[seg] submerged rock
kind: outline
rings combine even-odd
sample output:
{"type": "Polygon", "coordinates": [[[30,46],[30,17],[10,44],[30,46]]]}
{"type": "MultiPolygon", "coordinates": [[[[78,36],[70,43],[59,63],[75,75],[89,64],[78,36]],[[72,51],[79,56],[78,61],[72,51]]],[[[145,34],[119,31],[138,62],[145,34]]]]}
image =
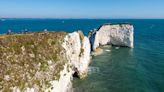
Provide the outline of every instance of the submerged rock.
{"type": "Polygon", "coordinates": [[[102,54],[103,53],[103,49],[99,48],[96,48],[96,50],[90,54],[94,55],[92,56],[97,56],[102,54]]]}
{"type": "Polygon", "coordinates": [[[89,39],[78,32],[71,33],[59,32],[44,32],[42,33],[35,33],[21,34],[5,35],[1,35],[0,38],[0,91],[5,92],[11,92],[9,91],[16,92],[66,92],[70,92],[72,87],[72,82],[71,84],[72,76],[76,71],[81,79],[87,75],[88,67],[90,60],[90,46],[89,39]]]}
{"type": "Polygon", "coordinates": [[[91,45],[91,47],[92,51],[97,50],[95,49],[101,45],[105,45],[109,44],[110,45],[125,46],[132,48],[133,48],[133,29],[134,31],[133,25],[125,23],[121,23],[123,24],[105,24],[100,27],[97,31],[92,31],[89,36],[90,41],[91,45]]]}

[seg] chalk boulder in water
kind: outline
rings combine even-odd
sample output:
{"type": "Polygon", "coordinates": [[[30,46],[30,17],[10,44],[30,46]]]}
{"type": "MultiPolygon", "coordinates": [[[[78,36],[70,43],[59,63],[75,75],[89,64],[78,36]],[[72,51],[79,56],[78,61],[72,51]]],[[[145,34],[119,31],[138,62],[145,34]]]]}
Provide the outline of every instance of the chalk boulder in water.
{"type": "Polygon", "coordinates": [[[103,53],[103,49],[99,48],[96,48],[96,50],[90,54],[94,55],[92,56],[97,56],[102,54],[103,53]]]}
{"type": "Polygon", "coordinates": [[[89,36],[90,41],[91,45],[91,47],[92,51],[97,50],[95,49],[101,45],[108,45],[106,44],[111,45],[122,46],[126,46],[132,48],[133,48],[133,32],[134,28],[133,25],[126,23],[121,23],[119,24],[105,24],[100,27],[97,31],[92,31],[89,36]]]}

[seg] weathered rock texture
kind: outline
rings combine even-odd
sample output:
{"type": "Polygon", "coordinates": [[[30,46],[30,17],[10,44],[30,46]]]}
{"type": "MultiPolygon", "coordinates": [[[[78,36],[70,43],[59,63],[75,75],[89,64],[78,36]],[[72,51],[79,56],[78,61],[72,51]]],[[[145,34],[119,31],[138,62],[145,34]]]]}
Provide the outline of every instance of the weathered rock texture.
{"type": "Polygon", "coordinates": [[[88,67],[90,59],[90,45],[89,40],[86,36],[85,38],[81,32],[75,32],[66,36],[65,41],[63,45],[63,46],[66,50],[67,58],[69,61],[74,67],[76,71],[80,78],[82,78],[86,76],[87,75],[88,67]]]}
{"type": "Polygon", "coordinates": [[[72,75],[76,72],[82,79],[87,73],[88,67],[90,59],[90,46],[89,39],[83,36],[81,32],[76,32],[68,34],[69,33],[61,32],[49,32],[45,33],[37,33],[21,34],[5,35],[1,35],[0,38],[0,92],[35,92],[66,92],[70,91],[72,84],[71,85],[72,75]]]}
{"type": "Polygon", "coordinates": [[[133,47],[133,29],[134,31],[133,25],[124,23],[120,24],[105,24],[103,25],[96,31],[91,32],[89,38],[90,38],[91,46],[92,50],[97,50],[95,49],[101,45],[108,45],[106,44],[121,46],[133,47]]]}

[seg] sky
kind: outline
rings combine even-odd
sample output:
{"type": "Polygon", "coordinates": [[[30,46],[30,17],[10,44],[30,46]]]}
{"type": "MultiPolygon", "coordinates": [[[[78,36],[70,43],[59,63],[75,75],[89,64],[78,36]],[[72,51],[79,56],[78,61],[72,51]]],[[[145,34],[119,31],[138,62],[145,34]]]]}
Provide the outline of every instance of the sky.
{"type": "Polygon", "coordinates": [[[113,18],[117,19],[124,18],[135,18],[139,19],[141,18],[146,19],[144,18],[152,19],[150,18],[157,19],[164,19],[164,0],[0,0],[0,18],[95,18],[107,18],[111,19],[113,18]]]}

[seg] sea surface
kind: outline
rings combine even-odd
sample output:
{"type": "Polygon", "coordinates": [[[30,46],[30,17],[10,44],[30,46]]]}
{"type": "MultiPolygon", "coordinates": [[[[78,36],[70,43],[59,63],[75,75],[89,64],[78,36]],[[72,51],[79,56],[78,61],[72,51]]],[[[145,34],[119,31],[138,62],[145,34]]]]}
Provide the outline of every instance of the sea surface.
{"type": "Polygon", "coordinates": [[[42,31],[46,29],[50,31],[61,31],[72,32],[78,30],[82,30],[86,36],[91,29],[97,28],[101,25],[105,23],[122,23],[126,22],[130,23],[134,25],[134,47],[133,49],[121,47],[109,47],[111,46],[101,47],[105,50],[103,54],[92,58],[92,62],[89,69],[89,73],[87,78],[82,80],[74,78],[73,83],[74,91],[77,92],[164,92],[164,20],[156,19],[2,19],[0,22],[0,33],[3,34],[7,33],[8,30],[12,30],[12,32],[21,32],[25,30],[31,32],[38,31],[42,31]]]}

